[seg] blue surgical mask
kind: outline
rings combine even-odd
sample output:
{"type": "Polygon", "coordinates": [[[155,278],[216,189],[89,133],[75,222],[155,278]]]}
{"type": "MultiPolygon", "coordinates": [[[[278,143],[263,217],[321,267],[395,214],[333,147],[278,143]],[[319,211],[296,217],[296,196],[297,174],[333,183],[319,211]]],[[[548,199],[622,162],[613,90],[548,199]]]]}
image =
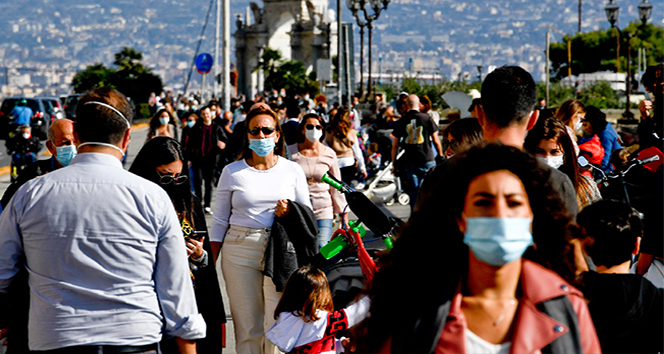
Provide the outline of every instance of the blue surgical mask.
{"type": "Polygon", "coordinates": [[[168,118],[159,118],[159,121],[161,125],[165,125],[169,123],[170,119],[168,118]]]}
{"type": "Polygon", "coordinates": [[[187,125],[190,129],[191,128],[195,125],[195,121],[187,121],[187,125]]]}
{"type": "Polygon", "coordinates": [[[56,147],[56,158],[59,163],[63,166],[68,166],[72,160],[77,154],[77,149],[75,145],[67,145],[63,146],[56,147]]]}
{"type": "Polygon", "coordinates": [[[274,138],[265,138],[263,139],[250,139],[249,148],[255,152],[258,156],[264,157],[268,155],[273,150],[275,146],[275,142],[274,138]]]}
{"type": "Polygon", "coordinates": [[[512,217],[501,218],[495,217],[465,217],[466,225],[466,230],[463,241],[470,249],[477,259],[490,265],[497,266],[501,266],[513,261],[520,259],[528,247],[533,244],[531,230],[532,218],[512,217]]]}

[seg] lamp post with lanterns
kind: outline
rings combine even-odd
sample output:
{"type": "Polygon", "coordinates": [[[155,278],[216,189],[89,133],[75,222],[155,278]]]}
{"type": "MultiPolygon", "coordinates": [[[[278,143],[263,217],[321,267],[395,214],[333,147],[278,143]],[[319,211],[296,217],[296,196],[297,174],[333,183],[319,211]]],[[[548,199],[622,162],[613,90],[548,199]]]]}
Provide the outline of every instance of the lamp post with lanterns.
{"type": "MultiPolygon", "coordinates": [[[[368,28],[368,86],[367,97],[371,97],[372,93],[372,37],[373,21],[378,19],[382,10],[386,10],[391,0],[346,0],[348,8],[353,12],[353,14],[356,19],[361,30],[360,34],[363,36],[363,28],[360,24],[362,21],[368,28]],[[364,18],[364,22],[359,19],[358,11],[362,11],[364,18]],[[368,3],[373,11],[372,15],[368,13],[366,6],[368,3]]],[[[361,81],[363,81],[363,70],[361,67],[361,81]]],[[[361,51],[361,56],[363,56],[363,51],[361,51]]],[[[361,88],[364,86],[361,82],[361,88]]]]}
{"type": "MultiPolygon", "coordinates": [[[[612,28],[615,28],[617,34],[616,65],[616,71],[620,72],[620,39],[621,31],[617,25],[620,7],[613,0],[609,0],[609,4],[605,8],[607,18],[612,28]]],[[[623,117],[629,119],[634,117],[630,110],[631,106],[630,98],[631,92],[631,52],[631,34],[627,31],[624,35],[627,37],[627,66],[626,89],[626,108],[623,117]]],[[[638,6],[639,18],[643,26],[646,25],[651,16],[652,10],[652,6],[647,0],[643,0],[638,6]]]]}

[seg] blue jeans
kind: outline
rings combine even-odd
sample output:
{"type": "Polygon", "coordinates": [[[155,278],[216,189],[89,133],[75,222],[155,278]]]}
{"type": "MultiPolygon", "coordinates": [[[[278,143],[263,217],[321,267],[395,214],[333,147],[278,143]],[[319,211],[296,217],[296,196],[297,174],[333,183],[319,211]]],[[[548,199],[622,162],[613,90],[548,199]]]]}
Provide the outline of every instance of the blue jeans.
{"type": "Polygon", "coordinates": [[[332,231],[333,221],[332,219],[321,219],[317,220],[319,232],[318,235],[318,245],[320,249],[327,244],[330,240],[332,231]]]}
{"type": "Polygon", "coordinates": [[[412,211],[415,205],[419,189],[425,176],[426,176],[427,172],[436,166],[436,161],[430,161],[422,165],[405,165],[400,175],[402,182],[404,191],[409,195],[410,199],[409,203],[412,211]]]}
{"type": "Polygon", "coordinates": [[[12,156],[13,159],[15,164],[19,166],[23,166],[31,164],[35,162],[37,158],[36,157],[35,153],[29,152],[25,152],[27,153],[14,153],[12,156]]]}

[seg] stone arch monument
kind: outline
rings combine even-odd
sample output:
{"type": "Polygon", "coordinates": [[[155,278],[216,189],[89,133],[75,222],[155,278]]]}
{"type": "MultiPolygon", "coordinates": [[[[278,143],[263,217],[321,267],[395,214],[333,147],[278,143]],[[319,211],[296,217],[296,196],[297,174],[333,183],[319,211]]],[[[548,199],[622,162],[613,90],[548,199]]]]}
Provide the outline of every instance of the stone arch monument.
{"type": "Polygon", "coordinates": [[[238,93],[242,93],[251,99],[256,93],[264,91],[263,83],[264,79],[262,73],[258,69],[259,59],[264,49],[268,47],[280,51],[283,59],[302,61],[308,72],[315,70],[318,59],[329,59],[336,54],[336,26],[333,12],[328,10],[328,0],[263,0],[263,8],[252,2],[243,22],[241,15],[237,15],[237,30],[234,35],[236,42],[236,65],[238,72],[238,93]],[[249,21],[253,16],[253,24],[249,21]]]}

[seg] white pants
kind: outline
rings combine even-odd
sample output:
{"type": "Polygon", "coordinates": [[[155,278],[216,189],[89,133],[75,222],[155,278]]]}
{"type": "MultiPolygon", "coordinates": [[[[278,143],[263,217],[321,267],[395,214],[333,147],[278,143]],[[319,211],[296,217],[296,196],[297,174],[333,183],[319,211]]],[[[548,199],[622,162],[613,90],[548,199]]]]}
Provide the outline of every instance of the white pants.
{"type": "Polygon", "coordinates": [[[221,267],[227,290],[235,330],[236,350],[237,354],[268,354],[279,353],[278,349],[265,338],[265,334],[275,321],[274,312],[282,293],[277,291],[272,279],[264,276],[262,272],[264,265],[263,260],[269,229],[251,229],[231,225],[225,237],[221,250],[221,267]]]}

